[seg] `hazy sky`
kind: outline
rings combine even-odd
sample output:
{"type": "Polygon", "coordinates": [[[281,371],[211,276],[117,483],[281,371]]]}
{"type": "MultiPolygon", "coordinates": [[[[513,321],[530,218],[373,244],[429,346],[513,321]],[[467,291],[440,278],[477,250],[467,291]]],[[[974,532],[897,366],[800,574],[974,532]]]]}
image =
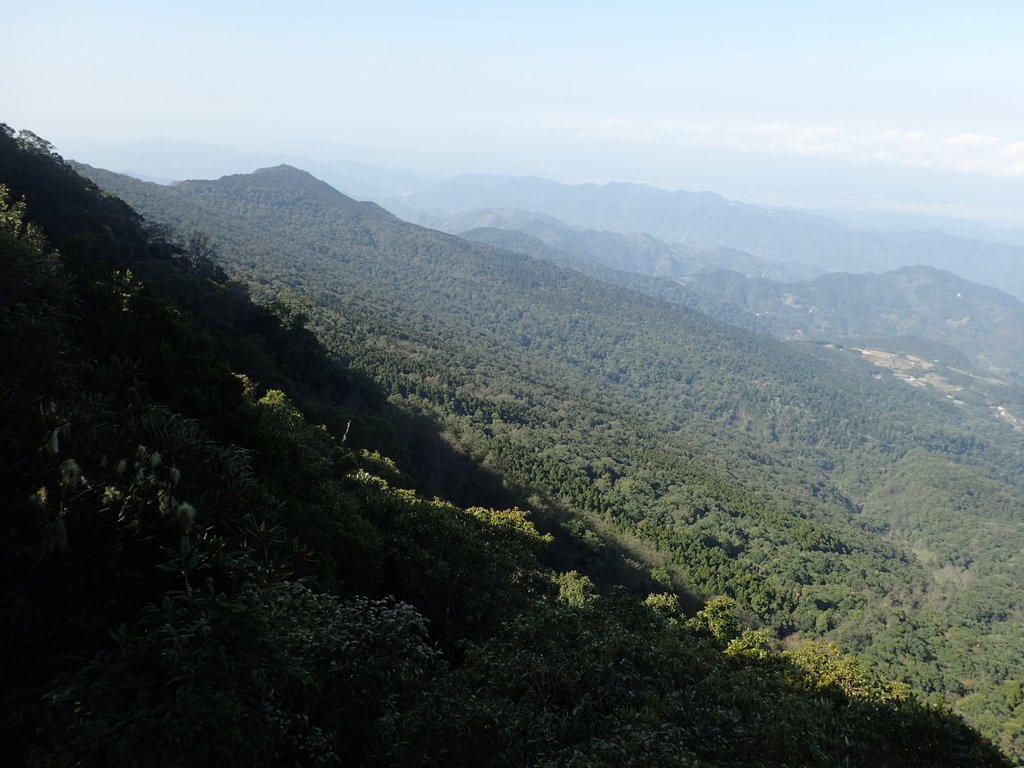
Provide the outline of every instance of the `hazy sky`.
{"type": "Polygon", "coordinates": [[[120,142],[162,137],[253,148],[283,148],[379,161],[390,153],[396,164],[451,165],[453,170],[542,173],[670,182],[684,187],[687,175],[712,188],[719,163],[723,179],[742,179],[746,165],[758,184],[770,186],[789,158],[797,168],[877,170],[883,179],[902,169],[937,171],[976,189],[991,182],[1011,196],[1024,187],[1024,2],[883,2],[557,2],[390,2],[382,0],[355,2],[200,2],[4,0],[6,74],[0,81],[0,121],[41,134],[68,155],[94,141],[120,142]]]}

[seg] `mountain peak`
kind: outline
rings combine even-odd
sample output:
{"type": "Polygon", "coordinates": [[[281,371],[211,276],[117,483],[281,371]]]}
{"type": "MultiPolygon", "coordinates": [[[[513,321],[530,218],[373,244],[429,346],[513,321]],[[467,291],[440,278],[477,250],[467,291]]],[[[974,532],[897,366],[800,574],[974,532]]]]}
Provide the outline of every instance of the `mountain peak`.
{"type": "Polygon", "coordinates": [[[256,170],[250,175],[257,176],[272,177],[312,183],[323,183],[316,179],[313,175],[308,172],[288,164],[278,164],[280,165],[264,167],[256,170]]]}
{"type": "Polygon", "coordinates": [[[222,189],[242,190],[278,193],[298,194],[333,206],[338,209],[359,217],[367,217],[394,218],[392,214],[373,202],[358,201],[344,194],[305,170],[286,164],[260,168],[250,173],[229,175],[212,182],[182,182],[183,185],[200,184],[212,184],[222,189]]]}
{"type": "Polygon", "coordinates": [[[222,177],[214,183],[230,186],[251,186],[299,189],[320,196],[325,196],[348,200],[353,200],[306,171],[287,164],[281,164],[274,166],[260,168],[250,173],[236,174],[222,177]]]}

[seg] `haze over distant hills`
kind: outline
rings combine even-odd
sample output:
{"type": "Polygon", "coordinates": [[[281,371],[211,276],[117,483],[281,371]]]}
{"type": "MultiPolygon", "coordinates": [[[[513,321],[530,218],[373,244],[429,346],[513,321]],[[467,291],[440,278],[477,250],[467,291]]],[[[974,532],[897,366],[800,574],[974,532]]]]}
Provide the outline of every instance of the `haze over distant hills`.
{"type": "MultiPolygon", "coordinates": [[[[304,152],[290,148],[257,150],[251,149],[237,149],[206,143],[155,138],[123,144],[86,143],[76,157],[94,166],[107,168],[144,180],[165,184],[189,179],[216,178],[285,163],[301,167],[357,199],[394,197],[442,181],[444,176],[395,167],[387,162],[387,156],[377,157],[373,163],[339,158],[336,147],[319,155],[306,145],[304,152]]],[[[361,156],[352,151],[348,156],[361,156]]]]}
{"type": "Polygon", "coordinates": [[[369,179],[330,174],[330,164],[361,166],[381,171],[372,184],[395,194],[462,173],[480,173],[539,176],[573,184],[631,181],[666,189],[711,190],[727,197],[764,206],[816,212],[858,226],[886,231],[941,229],[951,234],[1024,245],[1024,216],[1018,203],[1024,193],[1019,179],[973,176],[926,168],[895,168],[796,156],[776,156],[755,152],[738,153],[706,147],[668,157],[663,148],[634,146],[629,159],[614,156],[615,146],[605,146],[599,158],[581,156],[578,142],[564,143],[556,152],[520,154],[507,145],[486,154],[465,148],[460,152],[424,146],[417,149],[305,139],[246,145],[240,142],[219,143],[151,138],[139,141],[75,141],[57,144],[65,157],[155,180],[212,178],[285,162],[308,169],[344,192],[356,197],[372,196],[358,186],[369,179]],[[249,157],[248,164],[225,164],[249,157]],[[396,172],[406,177],[393,185],[396,172]]]}
{"type": "Polygon", "coordinates": [[[728,247],[785,264],[811,265],[822,271],[877,272],[924,264],[1024,297],[1024,247],[956,237],[939,232],[882,233],[854,228],[824,217],[783,209],[766,208],[732,201],[711,192],[670,192],[652,187],[626,183],[566,185],[543,179],[464,175],[402,197],[400,213],[419,210],[435,216],[489,208],[512,208],[549,214],[574,227],[605,229],[629,233],[644,232],[670,242],[681,242],[696,248],[728,247]]]}
{"type": "Polygon", "coordinates": [[[571,183],[636,180],[664,189],[713,190],[729,198],[775,208],[817,213],[857,227],[894,232],[941,230],[950,234],[1024,246],[1024,214],[1019,209],[1020,183],[1015,179],[962,177],[932,170],[868,168],[790,157],[783,159],[751,154],[740,157],[705,149],[681,166],[665,166],[665,158],[654,153],[631,164],[612,163],[597,170],[593,163],[575,164],[567,161],[568,146],[557,157],[461,157],[435,152],[412,153],[391,148],[346,145],[313,141],[298,141],[245,149],[201,142],[153,138],[129,143],[81,142],[66,149],[63,154],[91,164],[161,183],[192,178],[211,178],[284,163],[304,168],[352,197],[402,204],[404,196],[457,174],[476,170],[512,174],[526,173],[571,183]]]}
{"type": "Polygon", "coordinates": [[[684,243],[670,243],[643,232],[615,232],[573,228],[551,216],[514,209],[486,209],[454,213],[440,217],[420,216],[414,217],[419,223],[457,234],[480,228],[511,230],[537,238],[549,246],[574,255],[580,260],[619,270],[655,277],[676,277],[719,269],[732,269],[744,274],[786,281],[821,275],[822,269],[807,265],[774,261],[725,246],[709,247],[690,246],[684,243]]]}

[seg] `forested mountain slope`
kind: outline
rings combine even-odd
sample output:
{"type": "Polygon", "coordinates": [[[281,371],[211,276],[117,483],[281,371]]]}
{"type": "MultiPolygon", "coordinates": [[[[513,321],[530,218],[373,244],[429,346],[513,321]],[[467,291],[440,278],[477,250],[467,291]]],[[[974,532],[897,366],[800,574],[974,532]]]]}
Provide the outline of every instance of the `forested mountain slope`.
{"type": "Polygon", "coordinates": [[[863,337],[916,336],[952,346],[968,356],[978,367],[1022,375],[1024,370],[1024,303],[996,289],[978,285],[939,270],[917,265],[877,275],[828,274],[800,283],[780,283],[767,280],[752,280],[736,273],[722,272],[691,276],[687,283],[759,316],[774,333],[820,339],[835,339],[863,337]]]}
{"type": "MultiPolygon", "coordinates": [[[[616,542],[674,587],[732,596],[779,635],[830,636],[936,700],[950,700],[1012,749],[1020,748],[1021,714],[1006,685],[1023,678],[1020,599],[1021,558],[986,551],[988,541],[1023,544],[1022,440],[1010,428],[881,374],[855,354],[818,357],[680,307],[500,249],[488,248],[408,224],[350,200],[294,169],[275,168],[244,176],[161,187],[99,172],[93,176],[154,218],[187,230],[205,228],[221,242],[224,267],[269,300],[287,288],[308,298],[314,329],[333,351],[384,386],[395,404],[440,419],[448,441],[508,482],[533,493],[530,505],[546,528],[558,522],[593,541],[595,558],[606,540],[616,542]],[[999,493],[963,494],[973,484],[999,493]],[[946,483],[953,469],[960,479],[953,490],[946,483]]],[[[433,494],[440,477],[459,499],[472,492],[423,445],[395,456],[433,494]]]]}
{"type": "Polygon", "coordinates": [[[574,269],[606,281],[697,309],[734,325],[770,333],[779,338],[833,342],[858,347],[868,359],[916,386],[928,386],[961,403],[979,404],[997,418],[1015,425],[1024,425],[1024,390],[1020,386],[1024,362],[1024,306],[1012,296],[929,267],[908,267],[881,274],[832,273],[797,282],[780,282],[758,272],[760,265],[744,254],[694,251],[684,258],[685,247],[678,245],[671,249],[679,259],[666,262],[666,244],[650,248],[649,236],[629,236],[606,232],[576,231],[548,217],[497,216],[495,221],[504,228],[484,227],[461,233],[462,237],[499,246],[574,269]],[[691,273],[678,277],[654,278],[656,274],[690,269],[691,273]],[[709,267],[720,257],[736,269],[709,267]]]}
{"type": "MultiPolygon", "coordinates": [[[[687,621],[672,595],[599,594],[581,573],[551,571],[536,559],[549,544],[518,510],[462,509],[394,488],[407,480],[382,456],[348,450],[347,437],[308,424],[284,393],[231,374],[232,369],[302,385],[310,406],[360,422],[396,419],[363,380],[333,363],[302,328],[295,304],[278,304],[279,315],[252,304],[241,287],[228,281],[194,238],[183,248],[144,228],[133,212],[76,177],[36,136],[0,133],[0,255],[4,266],[2,400],[3,599],[5,636],[3,745],[13,762],[42,765],[597,765],[1001,765],[995,750],[957,721],[925,706],[827,645],[771,654],[766,635],[741,629],[724,601],[715,601],[687,621]],[[245,348],[245,360],[229,362],[216,349],[245,348]]],[[[357,218],[377,210],[345,206],[357,218]]]]}
{"type": "MultiPolygon", "coordinates": [[[[571,267],[617,284],[631,284],[622,273],[639,275],[630,286],[690,306],[730,322],[767,331],[779,337],[834,341],[857,339],[875,340],[917,338],[956,348],[981,372],[1019,378],[1024,368],[1024,308],[1018,300],[998,290],[959,278],[947,272],[924,266],[906,267],[876,275],[841,272],[799,275],[797,269],[728,248],[698,249],[680,243],[670,244],[646,234],[574,229],[551,216],[513,209],[461,211],[438,217],[419,215],[419,222],[435,220],[447,231],[571,267]],[[683,287],[679,289],[644,277],[675,278],[683,287]]],[[[997,408],[1003,399],[997,392],[992,398],[997,408]]]]}
{"type": "MultiPolygon", "coordinates": [[[[782,655],[771,652],[767,634],[744,630],[723,599],[687,619],[672,594],[597,593],[587,577],[542,566],[537,558],[550,544],[519,510],[463,509],[401,489],[408,481],[388,459],[352,448],[353,436],[311,424],[283,391],[263,387],[252,376],[271,378],[302,391],[306,411],[351,419],[353,431],[376,437],[405,418],[378,398],[367,381],[329,359],[304,328],[294,300],[261,309],[210,260],[205,241],[193,238],[181,247],[73,173],[44,141],[0,130],[0,330],[2,567],[0,585],[4,627],[2,746],[9,761],[31,765],[625,765],[1002,765],[996,750],[954,718],[928,706],[830,646],[810,644],[782,655]]],[[[372,208],[340,202],[336,216],[392,221],[372,208]]],[[[305,204],[329,193],[313,184],[305,204]]]]}
{"type": "Polygon", "coordinates": [[[556,248],[534,236],[513,230],[485,227],[460,233],[460,237],[471,241],[493,245],[576,270],[605,282],[631,289],[648,295],[692,308],[732,325],[755,331],[767,332],[767,327],[753,315],[740,309],[730,302],[719,299],[709,293],[688,287],[675,280],[659,278],[604,266],[583,256],[556,248]]]}
{"type": "Polygon", "coordinates": [[[850,227],[824,217],[789,210],[768,208],[731,201],[710,192],[667,191],[643,185],[622,183],[566,185],[543,179],[496,176],[460,176],[397,199],[403,210],[418,209],[436,215],[485,208],[514,208],[551,215],[573,226],[624,232],[645,232],[673,243],[682,242],[698,248],[728,247],[778,261],[816,266],[828,271],[879,272],[917,264],[933,266],[1024,298],[1024,274],[1019,266],[1024,258],[1024,248],[947,235],[941,232],[884,233],[850,227]]]}

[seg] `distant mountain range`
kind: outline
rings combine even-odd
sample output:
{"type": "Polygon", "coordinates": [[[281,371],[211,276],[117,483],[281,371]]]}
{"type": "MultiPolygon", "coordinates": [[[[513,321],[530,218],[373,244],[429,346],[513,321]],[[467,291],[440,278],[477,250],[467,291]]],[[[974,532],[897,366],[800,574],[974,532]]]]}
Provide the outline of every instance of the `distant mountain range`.
{"type": "Polygon", "coordinates": [[[920,264],[946,270],[972,281],[995,286],[1020,298],[1024,297],[1024,247],[951,236],[941,232],[885,233],[854,228],[824,217],[791,210],[768,208],[736,202],[710,192],[671,192],[639,184],[624,183],[569,185],[531,177],[461,176],[410,193],[386,204],[406,219],[415,211],[437,217],[489,209],[510,208],[551,215],[574,227],[599,229],[625,233],[646,233],[674,244],[679,242],[698,249],[729,248],[797,268],[813,267],[820,271],[879,272],[920,264]]]}
{"type": "Polygon", "coordinates": [[[549,215],[516,209],[484,209],[437,216],[413,213],[412,218],[417,223],[457,234],[480,228],[492,228],[516,231],[536,238],[547,245],[583,260],[613,269],[654,277],[678,277],[700,272],[722,269],[731,269],[748,275],[784,281],[797,280],[822,274],[822,269],[807,265],[790,264],[763,258],[727,246],[697,247],[682,243],[670,243],[647,233],[585,229],[573,227],[549,215]]]}
{"type": "Polygon", "coordinates": [[[672,245],[650,235],[575,229],[546,214],[533,214],[513,208],[455,213],[443,219],[447,228],[472,223],[476,227],[459,233],[462,237],[508,248],[694,308],[739,326],[766,331],[781,338],[825,341],[871,339],[885,346],[885,339],[911,337],[948,346],[944,358],[955,349],[965,358],[962,362],[986,372],[1024,378],[1024,305],[1011,295],[927,266],[904,267],[879,274],[819,273],[802,280],[791,276],[795,269],[727,247],[700,249],[680,244],[672,245]]]}

